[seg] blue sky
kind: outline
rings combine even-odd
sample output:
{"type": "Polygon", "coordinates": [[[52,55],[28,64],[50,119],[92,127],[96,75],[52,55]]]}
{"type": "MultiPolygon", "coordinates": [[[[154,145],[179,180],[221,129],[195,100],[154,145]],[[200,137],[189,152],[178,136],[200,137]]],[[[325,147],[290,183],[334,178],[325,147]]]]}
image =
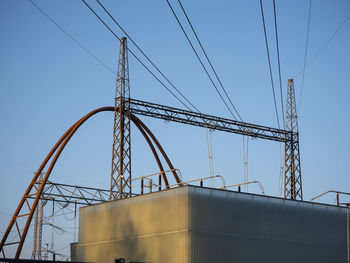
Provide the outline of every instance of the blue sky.
{"type": "MultiPolygon", "coordinates": [[[[0,4],[0,90],[0,116],[1,120],[0,141],[0,231],[3,232],[23,193],[41,162],[61,134],[80,117],[97,107],[114,105],[115,75],[98,63],[38,11],[29,1],[19,0],[15,1],[3,0],[0,4]]],[[[319,56],[306,68],[304,86],[299,117],[301,157],[304,199],[308,200],[318,194],[330,189],[350,192],[348,162],[350,155],[349,120],[350,27],[348,20],[319,56]]],[[[277,127],[267,61],[259,1],[184,1],[183,4],[204,46],[233,102],[245,121],[269,126],[277,127]]],[[[146,53],[201,112],[230,118],[230,115],[201,68],[165,1],[119,1],[103,0],[106,7],[146,53]]],[[[103,113],[89,120],[79,131],[66,148],[51,175],[51,180],[56,182],[109,188],[112,139],[113,113],[103,113]]],[[[81,1],[52,1],[34,0],[48,15],[108,66],[116,70],[119,44],[113,36],[90,12],[81,1]]],[[[175,167],[181,170],[184,181],[209,175],[206,133],[204,129],[140,117],[155,134],[169,155],[175,167]]],[[[286,93],[287,79],[295,76],[295,89],[299,101],[302,74],[296,74],[303,69],[309,1],[276,1],[278,22],[283,93],[286,93]]],[[[313,1],[312,7],[307,62],[313,57],[350,13],[350,2],[345,0],[313,1]]],[[[280,148],[279,143],[259,140],[249,142],[249,179],[261,181],[268,195],[278,195],[280,148]]],[[[243,165],[242,138],[238,135],[213,132],[214,173],[224,175],[227,185],[243,182],[243,165]]],[[[176,107],[183,107],[166,90],[129,55],[131,95],[135,98],[176,107]]],[[[157,168],[148,146],[136,129],[132,126],[133,173],[135,177],[156,172],[157,168]]],[[[263,0],[276,92],[279,98],[278,73],[274,34],[272,1],[263,0]]],[[[120,32],[96,4],[91,0],[90,2],[120,37],[120,32]]],[[[176,1],[171,1],[184,25],[189,29],[176,1]]],[[[258,186],[251,186],[249,191],[259,193],[258,186]]],[[[334,196],[322,200],[333,203],[334,196]]],[[[136,50],[129,41],[131,50],[136,50]]]]}

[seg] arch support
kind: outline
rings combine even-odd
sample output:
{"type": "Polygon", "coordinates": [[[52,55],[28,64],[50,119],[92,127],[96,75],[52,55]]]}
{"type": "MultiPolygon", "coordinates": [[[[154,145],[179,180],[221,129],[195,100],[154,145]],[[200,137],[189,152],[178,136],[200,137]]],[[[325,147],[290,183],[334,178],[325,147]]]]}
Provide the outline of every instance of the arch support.
{"type": "MultiPolygon", "coordinates": [[[[16,209],[14,214],[0,243],[0,250],[4,258],[6,258],[4,247],[10,245],[16,245],[17,247],[15,258],[18,259],[20,255],[28,230],[36,208],[40,197],[51,173],[55,165],[63,150],[69,141],[82,124],[95,114],[107,111],[114,112],[116,107],[103,107],[94,110],[87,114],[70,127],[55,144],[41,164],[30,183],[16,209]],[[17,236],[17,241],[8,241],[9,234],[14,227],[16,228],[17,236]],[[54,156],[43,179],[39,179],[39,176],[54,154],[54,156]],[[19,226],[19,219],[25,220],[25,225],[22,231],[19,226]]],[[[169,188],[169,184],[162,165],[158,155],[149,137],[152,139],[163,156],[173,173],[175,179],[177,183],[181,182],[176,173],[173,166],[164,150],[153,134],[141,120],[134,115],[130,114],[130,118],[143,135],[145,138],[155,158],[160,170],[162,177],[167,188],[169,188]]]]}

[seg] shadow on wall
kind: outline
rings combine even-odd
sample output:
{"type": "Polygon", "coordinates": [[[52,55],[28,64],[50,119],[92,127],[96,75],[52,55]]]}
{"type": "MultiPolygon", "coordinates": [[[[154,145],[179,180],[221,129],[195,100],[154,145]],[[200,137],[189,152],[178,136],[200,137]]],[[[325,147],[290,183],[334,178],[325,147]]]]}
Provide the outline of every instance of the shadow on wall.
{"type": "MultiPolygon", "coordinates": [[[[114,223],[122,215],[113,213],[113,209],[110,208],[104,216],[110,222],[101,227],[105,233],[108,233],[107,240],[103,240],[102,242],[96,242],[96,244],[87,246],[84,248],[85,252],[85,260],[90,261],[92,260],[99,263],[104,263],[111,262],[109,263],[122,262],[118,259],[125,259],[124,263],[135,263],[152,262],[150,261],[146,261],[147,255],[146,247],[139,242],[133,221],[134,220],[127,220],[132,218],[127,210],[129,209],[121,209],[124,219],[121,227],[114,223]],[[105,229],[105,227],[110,227],[110,229],[105,229]]],[[[104,223],[102,219],[100,223],[104,223]]],[[[101,229],[100,225],[97,229],[101,229]]]]}

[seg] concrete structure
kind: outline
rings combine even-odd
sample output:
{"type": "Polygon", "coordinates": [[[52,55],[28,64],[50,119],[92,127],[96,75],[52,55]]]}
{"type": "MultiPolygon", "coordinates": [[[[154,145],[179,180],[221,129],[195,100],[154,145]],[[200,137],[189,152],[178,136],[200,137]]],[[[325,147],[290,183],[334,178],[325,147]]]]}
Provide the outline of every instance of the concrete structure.
{"type": "Polygon", "coordinates": [[[258,262],[262,263],[315,262],[346,262],[347,255],[346,244],[346,209],[339,207],[307,202],[286,200],[278,198],[191,186],[183,187],[107,203],[81,208],[79,222],[79,241],[71,249],[77,254],[72,260],[111,263],[117,258],[125,258],[127,262],[199,262],[258,262]]]}

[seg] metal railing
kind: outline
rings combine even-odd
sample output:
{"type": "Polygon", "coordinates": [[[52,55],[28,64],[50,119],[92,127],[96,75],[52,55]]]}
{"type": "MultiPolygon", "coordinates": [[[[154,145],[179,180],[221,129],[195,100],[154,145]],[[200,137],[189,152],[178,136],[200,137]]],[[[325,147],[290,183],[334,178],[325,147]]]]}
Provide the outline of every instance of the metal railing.
{"type": "Polygon", "coordinates": [[[264,189],[262,184],[260,183],[262,182],[256,181],[252,181],[248,182],[237,184],[226,186],[218,189],[225,189],[233,187],[238,187],[238,192],[242,192],[240,190],[240,188],[242,185],[254,184],[254,183],[258,184],[262,193],[262,195],[265,195],[264,189]]]}
{"type": "Polygon", "coordinates": [[[350,197],[350,193],[338,191],[333,190],[329,190],[325,192],[321,194],[320,194],[315,197],[309,200],[312,201],[313,201],[329,193],[336,193],[337,206],[341,206],[339,205],[341,204],[339,200],[340,195],[349,195],[350,197]]]}

